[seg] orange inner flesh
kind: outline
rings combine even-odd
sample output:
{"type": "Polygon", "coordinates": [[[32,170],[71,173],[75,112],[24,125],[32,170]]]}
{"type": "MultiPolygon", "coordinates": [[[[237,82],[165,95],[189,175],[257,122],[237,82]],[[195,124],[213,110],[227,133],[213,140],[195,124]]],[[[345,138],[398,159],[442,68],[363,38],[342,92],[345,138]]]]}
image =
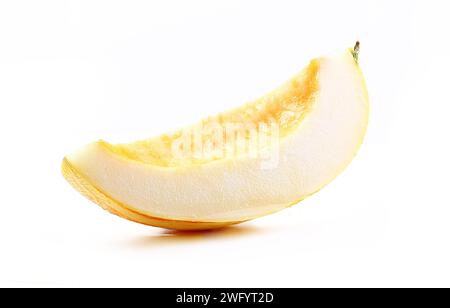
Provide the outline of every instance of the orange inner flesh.
{"type": "Polygon", "coordinates": [[[167,134],[154,138],[127,144],[113,145],[102,143],[114,152],[129,159],[145,163],[166,167],[173,167],[207,163],[216,160],[221,159],[230,153],[235,156],[253,151],[261,151],[263,146],[260,140],[265,140],[264,147],[270,146],[273,135],[276,133],[278,137],[283,137],[289,134],[298,127],[306,114],[310,110],[319,87],[318,81],[319,61],[314,59],[307,68],[288,82],[273,92],[255,101],[248,103],[241,107],[204,120],[196,125],[172,134],[167,134]],[[174,156],[174,143],[184,138],[184,156],[174,156]],[[246,142],[236,145],[236,141],[241,136],[243,141],[255,140],[255,132],[258,136],[259,146],[254,143],[246,142]],[[198,144],[202,144],[201,153],[198,152],[198,144]],[[189,146],[191,151],[185,151],[189,146]],[[238,151],[237,147],[243,148],[238,151]]]}

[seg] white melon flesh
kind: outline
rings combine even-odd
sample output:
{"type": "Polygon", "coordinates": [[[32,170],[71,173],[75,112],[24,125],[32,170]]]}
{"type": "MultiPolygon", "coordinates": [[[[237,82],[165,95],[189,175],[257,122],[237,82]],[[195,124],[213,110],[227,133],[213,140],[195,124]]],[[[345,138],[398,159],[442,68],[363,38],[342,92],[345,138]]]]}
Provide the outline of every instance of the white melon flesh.
{"type": "MultiPolygon", "coordinates": [[[[134,159],[115,150],[113,146],[101,141],[93,143],[65,159],[65,170],[70,167],[79,179],[75,187],[96,202],[116,214],[143,223],[177,229],[196,229],[195,225],[184,227],[183,222],[198,224],[198,229],[220,226],[244,221],[275,212],[294,204],[319,190],[333,179],[351,162],[363,140],[368,120],[368,99],[363,77],[350,49],[341,55],[316,59],[318,70],[316,75],[318,87],[307,112],[296,127],[284,135],[278,143],[269,150],[277,152],[277,164],[264,169],[264,158],[247,155],[240,155],[196,163],[159,164],[145,159],[134,159]],[[173,222],[169,224],[152,223],[152,220],[173,222]],[[122,212],[135,213],[139,218],[124,214],[122,212]]],[[[127,145],[120,145],[126,150],[127,145]]]]}

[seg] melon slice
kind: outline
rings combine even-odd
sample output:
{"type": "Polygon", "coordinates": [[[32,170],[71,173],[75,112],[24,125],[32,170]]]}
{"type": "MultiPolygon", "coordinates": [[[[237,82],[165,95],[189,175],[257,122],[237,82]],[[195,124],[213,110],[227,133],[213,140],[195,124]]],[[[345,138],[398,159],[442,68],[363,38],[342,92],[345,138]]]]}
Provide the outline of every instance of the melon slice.
{"type": "Polygon", "coordinates": [[[319,190],[332,180],[351,162],[362,142],[367,127],[369,106],[365,82],[357,62],[358,45],[354,48],[337,55],[315,59],[299,74],[274,91],[255,101],[236,109],[206,119],[197,124],[170,134],[132,143],[115,145],[102,141],[91,143],[75,153],[64,158],[62,166],[63,175],[77,190],[91,200],[112,213],[133,221],[157,227],[184,230],[212,229],[243,222],[278,211],[295,204],[319,190]]]}

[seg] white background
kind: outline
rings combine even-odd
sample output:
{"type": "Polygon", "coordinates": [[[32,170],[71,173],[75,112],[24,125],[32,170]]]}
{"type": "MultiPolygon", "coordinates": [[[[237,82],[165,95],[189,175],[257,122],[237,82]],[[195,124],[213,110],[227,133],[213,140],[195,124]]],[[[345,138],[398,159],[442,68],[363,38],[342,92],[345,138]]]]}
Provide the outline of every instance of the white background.
{"type": "Polygon", "coordinates": [[[0,127],[1,140],[0,181],[0,286],[62,286],[255,287],[367,287],[450,286],[449,131],[449,34],[448,1],[182,1],[2,1],[0,5],[0,127]],[[191,234],[170,232],[129,222],[108,214],[81,196],[64,181],[59,169],[63,157],[86,143],[102,138],[112,142],[130,141],[156,135],[241,104],[270,90],[300,70],[313,57],[352,46],[357,39],[361,40],[360,63],[367,80],[371,101],[371,114],[368,134],[359,155],[342,175],[319,193],[290,209],[234,228],[213,232],[191,234]]]}

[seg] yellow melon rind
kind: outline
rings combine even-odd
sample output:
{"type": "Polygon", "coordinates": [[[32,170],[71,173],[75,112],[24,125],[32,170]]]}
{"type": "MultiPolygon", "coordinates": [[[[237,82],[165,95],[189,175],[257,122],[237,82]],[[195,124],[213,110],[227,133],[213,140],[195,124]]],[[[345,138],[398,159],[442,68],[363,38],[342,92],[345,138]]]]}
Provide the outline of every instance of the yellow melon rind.
{"type": "Polygon", "coordinates": [[[221,228],[244,222],[245,221],[215,222],[202,222],[190,221],[172,220],[150,216],[141,213],[115,200],[102,192],[80,173],[73,166],[65,157],[62,163],[61,170],[64,177],[76,190],[90,200],[109,212],[120,217],[139,223],[156,227],[177,230],[205,230],[221,228]]]}

